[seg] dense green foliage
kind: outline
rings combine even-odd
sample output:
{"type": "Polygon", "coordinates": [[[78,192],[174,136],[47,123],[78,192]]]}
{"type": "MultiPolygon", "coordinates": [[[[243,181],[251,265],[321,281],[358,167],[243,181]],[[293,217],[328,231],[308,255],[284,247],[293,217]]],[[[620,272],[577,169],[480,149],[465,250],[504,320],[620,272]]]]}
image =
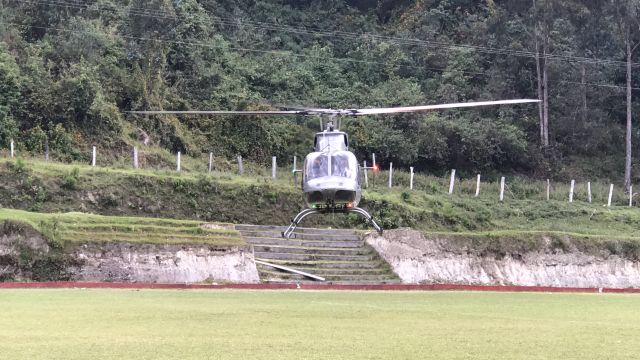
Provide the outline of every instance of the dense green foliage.
{"type": "Polygon", "coordinates": [[[0,302],[3,312],[0,322],[3,355],[8,358],[49,359],[177,359],[415,359],[426,358],[449,359],[536,359],[635,358],[637,353],[637,334],[640,329],[640,298],[636,295],[437,292],[236,291],[208,290],[203,291],[52,289],[25,290],[2,290],[0,302]]]}
{"type": "MultiPolygon", "coordinates": [[[[352,134],[352,145],[361,158],[375,152],[382,164],[393,161],[396,166],[411,166],[436,173],[454,167],[463,172],[518,172],[531,175],[564,177],[586,174],[621,179],[624,149],[624,85],[624,48],[614,7],[608,2],[584,0],[540,0],[538,6],[547,10],[543,15],[533,10],[531,0],[504,1],[436,0],[344,0],[316,1],[260,0],[92,0],[80,2],[45,0],[2,0],[0,10],[0,147],[6,148],[10,139],[16,139],[19,149],[41,154],[47,144],[54,157],[87,161],[91,144],[100,144],[101,154],[112,159],[128,154],[130,147],[148,136],[151,144],[193,155],[211,152],[229,158],[238,154],[265,164],[273,154],[281,158],[304,154],[310,144],[309,134],[317,128],[317,120],[220,117],[131,116],[126,110],[267,109],[280,105],[336,107],[370,107],[526,97],[536,99],[536,65],[533,41],[534,21],[544,21],[549,37],[548,70],[549,74],[551,147],[540,150],[537,107],[533,105],[348,120],[344,127],[352,134]]],[[[634,144],[639,144],[640,136],[634,132],[634,144]]]]}

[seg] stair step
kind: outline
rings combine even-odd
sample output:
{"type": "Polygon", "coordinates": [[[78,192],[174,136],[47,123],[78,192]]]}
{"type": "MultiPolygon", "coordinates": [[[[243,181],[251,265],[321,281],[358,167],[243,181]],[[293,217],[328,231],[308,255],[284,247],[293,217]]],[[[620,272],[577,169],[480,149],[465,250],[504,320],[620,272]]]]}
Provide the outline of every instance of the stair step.
{"type": "MultiPolygon", "coordinates": [[[[335,240],[352,241],[360,241],[362,240],[360,236],[356,234],[334,234],[326,233],[328,234],[308,233],[293,233],[290,239],[305,240],[320,240],[331,241],[335,240]]],[[[284,239],[281,232],[275,231],[254,231],[242,230],[240,232],[242,236],[247,237],[259,237],[280,238],[284,239]]]]}
{"type": "Polygon", "coordinates": [[[288,253],[266,252],[256,252],[254,254],[256,258],[264,259],[268,262],[273,259],[284,260],[302,260],[306,261],[315,260],[323,260],[346,261],[367,261],[376,260],[377,256],[373,254],[367,255],[345,255],[323,254],[304,254],[288,253]]]}
{"type": "MultiPolygon", "coordinates": [[[[322,268],[308,267],[297,267],[289,266],[290,268],[320,276],[341,275],[386,275],[390,273],[390,269],[378,268],[365,268],[333,269],[322,268]]],[[[258,264],[257,268],[259,269],[275,271],[275,268],[266,265],[258,264]]]]}
{"type": "Polygon", "coordinates": [[[304,254],[331,255],[346,255],[350,256],[355,255],[371,255],[373,251],[369,248],[335,248],[313,247],[278,245],[254,245],[254,253],[268,253],[272,252],[279,253],[304,254]]]}
{"type": "Polygon", "coordinates": [[[305,267],[309,267],[321,269],[368,269],[384,267],[388,267],[388,265],[379,260],[365,261],[319,261],[311,260],[307,261],[293,260],[285,260],[271,259],[271,260],[256,258],[256,260],[263,260],[278,265],[288,266],[294,268],[305,267]]]}
{"type": "MultiPolygon", "coordinates": [[[[325,278],[325,281],[349,281],[353,282],[364,281],[375,281],[379,282],[392,281],[397,279],[393,276],[389,275],[330,275],[324,276],[314,273],[313,275],[321,276],[325,278]]],[[[309,278],[299,274],[276,271],[259,270],[260,275],[266,278],[276,279],[303,280],[308,280],[309,278]]]]}
{"type": "MultiPolygon", "coordinates": [[[[337,229],[317,228],[313,228],[297,227],[294,233],[317,234],[342,235],[351,235],[359,233],[355,230],[349,229],[337,229]]],[[[279,234],[287,229],[287,226],[259,225],[249,225],[241,224],[239,225],[235,225],[235,230],[241,231],[259,231],[276,232],[279,234]]]]}
{"type": "Polygon", "coordinates": [[[305,284],[312,285],[316,285],[320,284],[327,285],[365,285],[398,284],[402,284],[402,282],[398,279],[381,282],[381,281],[345,281],[327,281],[323,282],[306,279],[293,281],[291,280],[267,279],[262,281],[263,283],[274,284],[291,284],[292,282],[303,285],[305,284]]]}
{"type": "Polygon", "coordinates": [[[249,243],[255,245],[280,245],[303,246],[324,247],[347,248],[356,248],[364,246],[364,241],[360,240],[354,241],[350,240],[346,241],[342,240],[308,240],[290,239],[286,239],[279,237],[275,238],[271,237],[257,237],[245,236],[245,240],[249,243]]]}

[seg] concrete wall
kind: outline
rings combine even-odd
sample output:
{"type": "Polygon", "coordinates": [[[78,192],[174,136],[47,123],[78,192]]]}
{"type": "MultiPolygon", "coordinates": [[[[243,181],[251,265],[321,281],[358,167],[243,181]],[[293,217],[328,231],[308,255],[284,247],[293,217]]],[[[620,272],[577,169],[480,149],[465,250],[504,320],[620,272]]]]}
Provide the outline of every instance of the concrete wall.
{"type": "MultiPolygon", "coordinates": [[[[374,233],[366,235],[366,241],[378,251],[405,283],[441,283],[464,284],[578,287],[608,287],[617,288],[640,287],[640,263],[617,255],[608,255],[605,250],[596,255],[583,253],[574,249],[563,253],[546,245],[540,250],[523,253],[507,253],[500,256],[484,255],[469,248],[461,249],[444,235],[424,235],[419,232],[405,229],[386,231],[382,237],[374,233]]],[[[542,239],[545,243],[550,243],[550,239],[542,239]]]]}

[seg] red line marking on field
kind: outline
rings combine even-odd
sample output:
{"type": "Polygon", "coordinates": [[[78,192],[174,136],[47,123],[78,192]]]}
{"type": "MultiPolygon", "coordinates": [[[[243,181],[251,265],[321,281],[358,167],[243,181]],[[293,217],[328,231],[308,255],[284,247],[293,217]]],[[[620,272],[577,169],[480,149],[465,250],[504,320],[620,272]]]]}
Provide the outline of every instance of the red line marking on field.
{"type": "Polygon", "coordinates": [[[286,290],[290,289],[311,290],[333,290],[384,291],[459,291],[502,292],[536,292],[559,293],[640,293],[640,288],[587,288],[565,287],[527,286],[474,285],[440,284],[352,284],[348,285],[334,284],[316,284],[312,283],[288,284],[216,284],[212,285],[198,284],[174,284],[140,283],[93,282],[5,282],[0,284],[0,289],[41,289],[64,288],[135,289],[205,289],[209,290],[224,289],[269,290],[286,290]]]}

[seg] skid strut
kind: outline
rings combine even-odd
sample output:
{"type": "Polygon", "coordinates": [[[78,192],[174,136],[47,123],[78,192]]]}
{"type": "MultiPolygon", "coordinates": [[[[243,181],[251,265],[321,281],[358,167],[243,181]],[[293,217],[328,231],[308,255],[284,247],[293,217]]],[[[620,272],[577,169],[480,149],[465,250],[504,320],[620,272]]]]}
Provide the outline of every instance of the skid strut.
{"type": "Polygon", "coordinates": [[[297,214],[295,218],[293,218],[291,223],[287,229],[282,233],[283,238],[290,238],[293,233],[301,221],[306,217],[310,215],[318,214],[322,214],[332,212],[354,213],[362,216],[366,219],[367,223],[371,224],[378,233],[381,234],[383,233],[383,229],[378,225],[370,214],[365,210],[356,206],[355,208],[341,209],[340,210],[332,209],[322,211],[317,209],[306,209],[297,214]]]}
{"type": "Polygon", "coordinates": [[[383,229],[378,225],[370,214],[365,210],[361,208],[357,207],[353,208],[346,209],[347,214],[348,213],[353,213],[358,214],[364,217],[367,221],[367,223],[371,224],[377,232],[381,235],[382,235],[383,231],[383,229]]]}

